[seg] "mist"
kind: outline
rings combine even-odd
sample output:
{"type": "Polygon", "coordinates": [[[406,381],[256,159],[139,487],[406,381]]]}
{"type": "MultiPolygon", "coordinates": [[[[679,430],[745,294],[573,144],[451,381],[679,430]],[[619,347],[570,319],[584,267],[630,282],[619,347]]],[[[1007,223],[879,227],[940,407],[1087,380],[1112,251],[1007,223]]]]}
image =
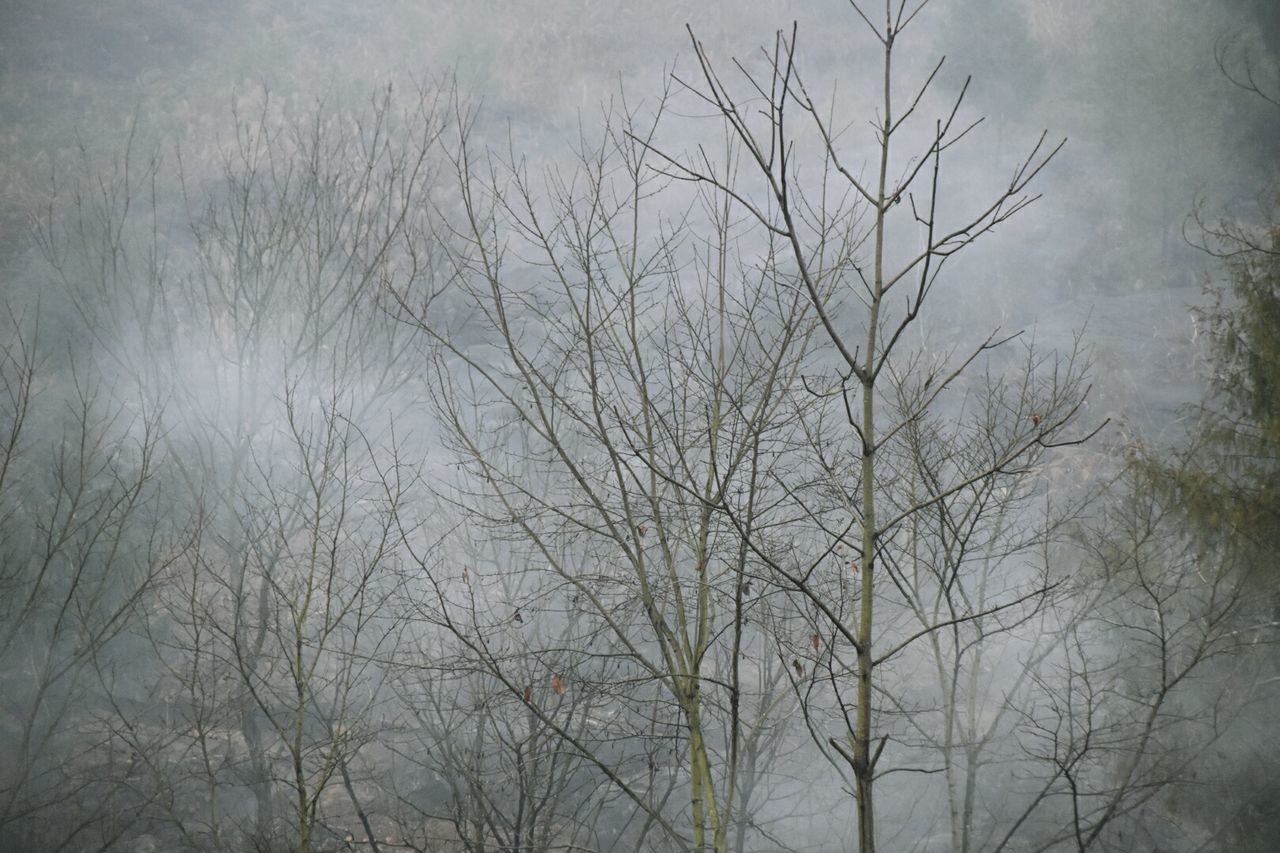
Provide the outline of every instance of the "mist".
{"type": "Polygon", "coordinates": [[[0,9],[0,848],[17,851],[1065,851],[1271,851],[1279,845],[1276,699],[1279,274],[1280,6],[1237,0],[616,3],[57,2],[8,1],[0,9]]]}

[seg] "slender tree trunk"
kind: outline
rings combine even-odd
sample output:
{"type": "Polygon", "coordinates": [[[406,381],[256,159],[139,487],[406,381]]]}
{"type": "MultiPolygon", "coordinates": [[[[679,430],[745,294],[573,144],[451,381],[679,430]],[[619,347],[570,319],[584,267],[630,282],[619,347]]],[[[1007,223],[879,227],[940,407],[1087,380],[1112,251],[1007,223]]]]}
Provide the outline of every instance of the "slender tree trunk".
{"type": "Polygon", "coordinates": [[[717,853],[724,853],[725,833],[721,831],[721,824],[713,780],[701,724],[700,689],[695,679],[689,691],[685,710],[690,740],[690,757],[694,842],[695,850],[713,849],[717,853]],[[709,828],[712,843],[709,848],[707,841],[709,828]]]}
{"type": "Polygon", "coordinates": [[[875,853],[874,798],[874,756],[872,752],[872,684],[874,661],[872,653],[874,606],[874,576],[878,545],[876,502],[876,431],[875,404],[878,324],[885,280],[884,257],[887,176],[892,132],[891,63],[894,33],[891,9],[887,5],[883,73],[883,106],[876,205],[873,288],[867,326],[861,413],[862,448],[861,452],[862,506],[862,558],[856,610],[858,614],[857,702],[853,750],[860,853],[875,853]]]}

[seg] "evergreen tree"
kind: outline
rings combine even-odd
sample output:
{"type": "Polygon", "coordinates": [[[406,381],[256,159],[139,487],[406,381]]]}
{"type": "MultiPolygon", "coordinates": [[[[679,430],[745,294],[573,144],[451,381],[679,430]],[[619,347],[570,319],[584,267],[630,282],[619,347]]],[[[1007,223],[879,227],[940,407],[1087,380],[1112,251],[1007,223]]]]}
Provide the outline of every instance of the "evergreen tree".
{"type": "MultiPolygon", "coordinates": [[[[1214,722],[1221,733],[1213,749],[1199,753],[1191,744],[1183,748],[1199,772],[1180,798],[1181,809],[1210,829],[1219,848],[1240,851],[1271,851],[1280,843],[1280,815],[1273,806],[1280,797],[1280,727],[1272,711],[1280,681],[1280,663],[1273,645],[1280,640],[1280,420],[1280,184],[1273,180],[1263,195],[1260,214],[1252,223],[1230,218],[1212,226],[1197,214],[1200,247],[1220,260],[1225,275],[1209,306],[1196,311],[1197,327],[1208,335],[1208,389],[1186,446],[1172,460],[1148,454],[1140,464],[1140,477],[1187,520],[1187,542],[1196,548],[1205,572],[1236,572],[1247,593],[1232,633],[1239,644],[1229,666],[1221,667],[1220,684],[1238,713],[1225,723],[1214,722]]],[[[1280,101],[1259,85],[1246,63],[1244,74],[1234,74],[1222,53],[1218,61],[1229,80],[1275,107],[1280,101]]]]}
{"type": "Polygon", "coordinates": [[[1164,475],[1184,505],[1186,513],[1209,542],[1231,551],[1256,582],[1271,590],[1280,579],[1273,557],[1280,540],[1280,223],[1273,218],[1267,226],[1250,231],[1234,225],[1206,232],[1213,242],[1208,248],[1223,259],[1227,285],[1218,291],[1212,305],[1197,312],[1197,322],[1209,335],[1210,386],[1207,403],[1201,407],[1189,450],[1178,466],[1165,468],[1164,475]]]}

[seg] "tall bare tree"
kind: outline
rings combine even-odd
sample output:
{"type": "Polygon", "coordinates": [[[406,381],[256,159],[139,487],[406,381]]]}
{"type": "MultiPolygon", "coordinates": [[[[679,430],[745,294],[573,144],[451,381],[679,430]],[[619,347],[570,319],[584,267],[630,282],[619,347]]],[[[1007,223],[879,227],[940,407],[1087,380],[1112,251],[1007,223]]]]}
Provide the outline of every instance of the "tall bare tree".
{"type": "MultiPolygon", "coordinates": [[[[809,92],[797,61],[797,31],[779,35],[757,65],[734,62],[742,84],[729,84],[697,38],[693,42],[699,73],[686,89],[726,124],[752,178],[730,183],[703,149],[690,158],[646,144],[671,176],[713,188],[784,246],[831,354],[822,378],[809,384],[815,398],[833,402],[831,417],[809,420],[809,450],[823,476],[816,491],[798,479],[791,489],[813,532],[813,552],[804,559],[767,559],[777,583],[803,597],[816,614],[812,656],[830,685],[834,719],[809,721],[818,744],[849,771],[858,806],[858,848],[866,853],[876,849],[874,782],[887,771],[879,764],[894,731],[886,717],[903,688],[891,676],[914,645],[946,631],[981,630],[979,621],[1037,608],[1057,583],[1053,576],[1003,568],[1000,590],[958,609],[922,607],[920,577],[930,575],[934,590],[954,591],[958,519],[980,520],[984,497],[1035,471],[1044,452],[1088,437],[1073,427],[1084,399],[1080,360],[1042,361],[1036,356],[1011,384],[1001,377],[1000,351],[1019,335],[996,331],[976,336],[969,349],[935,354],[911,341],[948,260],[1034,202],[1027,188],[1062,146],[1039,141],[988,199],[948,217],[942,174],[943,156],[979,123],[961,118],[966,85],[936,119],[921,121],[942,62],[902,96],[896,69],[905,34],[926,5],[888,1],[875,12],[853,2],[852,14],[879,48],[880,65],[870,143],[865,152],[852,148],[845,124],[809,92]]],[[[797,690],[807,691],[814,671],[796,659],[797,690]]]]}
{"type": "MultiPolygon", "coordinates": [[[[776,518],[768,470],[786,456],[801,355],[814,328],[805,301],[778,267],[775,245],[756,259],[739,243],[738,223],[725,202],[699,195],[677,216],[652,201],[667,181],[650,171],[646,143],[657,128],[657,116],[642,127],[625,107],[596,143],[583,143],[574,174],[548,170],[539,182],[518,155],[476,154],[465,115],[453,157],[462,198],[453,218],[452,286],[468,298],[473,326],[453,325],[418,309],[410,292],[400,298],[435,345],[438,410],[452,446],[470,476],[447,494],[476,519],[523,540],[525,561],[539,568],[520,605],[503,619],[532,622],[559,619],[567,596],[585,634],[564,652],[566,672],[593,671],[595,654],[619,661],[618,675],[637,688],[614,696],[628,718],[655,720],[683,753],[676,761],[689,786],[683,808],[671,810],[665,793],[655,802],[648,777],[626,778],[607,760],[595,760],[597,769],[648,815],[645,825],[698,848],[725,849],[736,820],[744,738],[781,718],[778,701],[751,698],[776,691],[778,680],[749,680],[741,663],[757,631],[767,624],[768,593],[757,581],[761,569],[748,538],[768,539],[776,518]],[[745,536],[718,507],[731,504],[748,529],[745,536]]],[[[455,600],[463,571],[454,565],[440,607],[467,612],[467,602],[455,600]]],[[[546,673],[559,690],[579,689],[561,673],[546,673]]],[[[504,683],[521,695],[523,676],[507,675],[504,683]]],[[[533,698],[525,701],[545,722],[551,719],[533,698]]],[[[497,672],[499,661],[487,648],[482,653],[497,672]]]]}

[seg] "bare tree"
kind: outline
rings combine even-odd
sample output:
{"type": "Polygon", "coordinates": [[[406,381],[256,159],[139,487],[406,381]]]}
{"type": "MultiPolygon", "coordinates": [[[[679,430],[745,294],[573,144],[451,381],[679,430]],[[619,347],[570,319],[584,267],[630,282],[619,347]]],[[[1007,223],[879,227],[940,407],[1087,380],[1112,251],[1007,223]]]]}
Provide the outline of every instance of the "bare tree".
{"type": "MultiPolygon", "coordinates": [[[[960,599],[943,594],[936,607],[922,599],[921,577],[935,591],[956,592],[955,575],[971,573],[952,552],[969,533],[953,529],[958,520],[979,521],[987,497],[1035,472],[1045,452],[1089,437],[1073,427],[1084,399],[1080,360],[1042,363],[1036,356],[1013,384],[1000,378],[1000,349],[1019,336],[994,332],[977,338],[970,349],[938,356],[909,342],[947,261],[1036,200],[1026,190],[1062,144],[1046,146],[1043,136],[989,199],[947,221],[941,177],[943,156],[978,124],[960,118],[966,88],[922,131],[916,127],[942,63],[903,98],[894,69],[903,36],[926,5],[886,2],[881,14],[851,7],[881,51],[881,72],[866,176],[856,164],[865,156],[850,149],[843,123],[811,95],[797,62],[795,29],[762,54],[763,73],[735,60],[742,92],[726,82],[700,41],[693,41],[699,74],[685,89],[725,122],[753,178],[730,183],[703,149],[688,158],[642,143],[660,159],[665,175],[716,189],[788,250],[801,288],[832,352],[824,378],[809,383],[814,398],[830,402],[831,416],[810,418],[806,428],[819,482],[796,479],[790,489],[812,532],[810,554],[766,559],[776,583],[802,597],[815,615],[811,664],[796,658],[796,690],[808,697],[819,666],[830,691],[829,718],[808,717],[817,744],[850,774],[858,807],[858,850],[876,849],[874,782],[890,771],[879,763],[896,734],[890,717],[905,688],[892,675],[917,643],[931,640],[938,651],[939,632],[984,632],[983,622],[1023,619],[1044,603],[1058,581],[1054,576],[1008,568],[1015,550],[993,541],[1003,581],[980,600],[951,611],[960,599]],[[975,387],[971,375],[985,364],[991,378],[975,387]],[[822,571],[835,562],[844,572],[822,571]]],[[[949,651],[953,663],[964,642],[949,651]]]]}
{"type": "Polygon", "coordinates": [[[1020,814],[991,840],[990,849],[1078,849],[1132,849],[1136,845],[1201,847],[1212,839],[1170,804],[1178,792],[1197,788],[1197,772],[1248,703],[1231,686],[1233,668],[1246,662],[1252,636],[1238,630],[1238,615],[1247,601],[1247,586],[1233,562],[1196,546],[1172,505],[1140,475],[1129,473],[1084,529],[1080,538],[1082,577],[1075,582],[1073,609],[1060,623],[1060,652],[1036,673],[1037,690],[1022,707],[1027,734],[1019,742],[1034,763],[1022,773],[1020,814]]]}
{"type": "MultiPolygon", "coordinates": [[[[587,751],[596,768],[646,815],[643,833],[658,829],[677,843],[724,850],[737,819],[744,737],[781,719],[777,701],[753,697],[777,691],[779,680],[748,681],[741,663],[755,633],[768,624],[758,558],[747,545],[749,538],[768,538],[776,518],[767,471],[790,451],[785,428],[797,404],[798,366],[813,327],[803,299],[776,264],[776,246],[765,246],[759,258],[745,252],[728,205],[701,195],[679,216],[649,209],[665,181],[650,173],[646,145],[658,119],[641,128],[624,106],[621,120],[609,118],[600,143],[583,143],[574,175],[549,170],[538,184],[518,155],[475,154],[464,115],[453,159],[462,196],[451,239],[452,286],[465,295],[478,324],[449,326],[403,291],[399,299],[435,345],[439,416],[469,477],[444,494],[476,519],[523,541],[522,559],[538,568],[514,614],[485,613],[481,625],[467,625],[472,608],[456,565],[435,581],[441,589],[439,621],[464,637],[512,692],[523,693],[522,677],[505,671],[498,652],[488,647],[483,622],[556,620],[568,608],[581,625],[577,643],[559,651],[566,672],[597,671],[596,655],[611,661],[634,689],[612,693],[623,718],[653,721],[684,754],[675,759],[689,789],[681,808],[652,792],[650,777],[627,778],[611,760],[587,751]],[[746,537],[718,507],[730,503],[747,528],[746,537]]],[[[544,722],[552,720],[537,701],[525,701],[544,722]]]]}
{"type": "Polygon", "coordinates": [[[4,771],[0,779],[0,834],[8,846],[49,849],[82,844],[109,845],[129,829],[145,804],[129,783],[136,761],[103,724],[96,686],[104,676],[131,677],[129,633],[148,602],[154,582],[188,547],[162,502],[157,473],[162,452],[157,414],[113,401],[109,389],[91,369],[53,362],[45,350],[35,317],[24,317],[8,306],[5,349],[0,354],[3,444],[0,460],[0,608],[0,676],[3,680],[4,771]]]}
{"type": "Polygon", "coordinates": [[[381,684],[398,630],[383,606],[398,592],[398,540],[388,541],[403,495],[391,476],[399,462],[392,424],[415,401],[404,391],[414,341],[381,302],[384,282],[412,283],[431,274],[431,241],[423,239],[434,139],[442,126],[429,91],[399,109],[387,91],[356,115],[317,109],[292,116],[263,94],[257,116],[237,116],[216,173],[186,167],[179,152],[175,174],[130,147],[104,171],[86,153],[78,175],[59,181],[38,232],[41,248],[79,325],[119,384],[143,400],[165,404],[165,420],[154,438],[170,452],[162,474],[171,495],[196,523],[198,541],[187,559],[173,562],[143,635],[161,666],[147,677],[148,688],[164,701],[163,725],[107,689],[115,734],[142,757],[156,808],[191,846],[223,849],[275,844],[282,833],[300,850],[311,850],[335,809],[324,796],[340,781],[350,803],[341,818],[370,822],[348,777],[351,762],[374,735],[372,709],[387,695],[381,684]],[[183,194],[164,193],[172,176],[183,194]],[[243,794],[254,802],[245,820],[243,794]]]}

